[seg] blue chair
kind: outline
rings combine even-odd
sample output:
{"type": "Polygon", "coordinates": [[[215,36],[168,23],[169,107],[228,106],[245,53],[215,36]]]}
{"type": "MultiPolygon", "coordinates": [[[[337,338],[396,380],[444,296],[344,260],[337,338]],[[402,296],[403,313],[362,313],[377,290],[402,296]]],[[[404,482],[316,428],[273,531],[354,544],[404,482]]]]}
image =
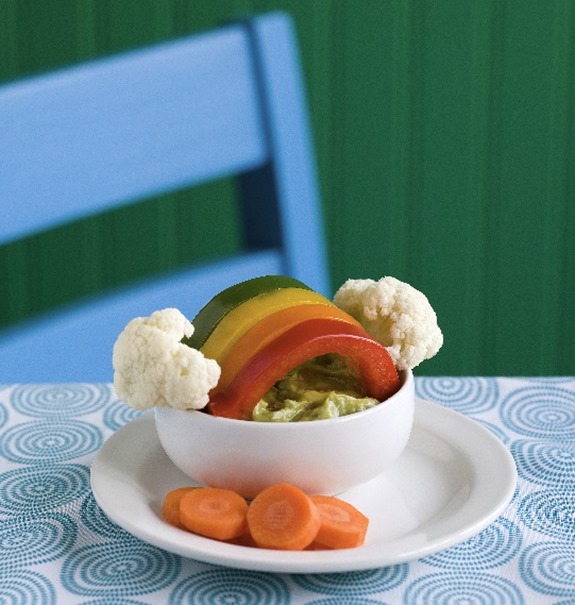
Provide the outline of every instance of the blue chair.
{"type": "MultiPolygon", "coordinates": [[[[246,245],[241,255],[208,265],[200,263],[185,270],[79,302],[0,332],[0,383],[31,382],[110,382],[112,378],[111,354],[116,337],[130,319],[166,307],[179,307],[190,319],[213,294],[238,281],[263,274],[286,274],[297,278],[321,292],[330,294],[316,171],[293,23],[285,13],[271,13],[228,24],[212,31],[15,82],[0,88],[0,245],[154,195],[233,175],[238,179],[238,199],[246,245]]],[[[1,289],[5,291],[23,276],[11,275],[1,289]]]]}

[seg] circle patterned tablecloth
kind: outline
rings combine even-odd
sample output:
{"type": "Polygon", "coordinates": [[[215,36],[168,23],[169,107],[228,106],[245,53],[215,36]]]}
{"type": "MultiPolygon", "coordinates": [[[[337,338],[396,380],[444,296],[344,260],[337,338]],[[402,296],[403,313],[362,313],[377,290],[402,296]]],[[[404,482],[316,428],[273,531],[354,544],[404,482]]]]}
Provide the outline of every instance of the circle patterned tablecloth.
{"type": "Polygon", "coordinates": [[[113,524],[96,505],[89,486],[90,464],[105,439],[138,414],[120,402],[109,384],[33,385],[0,385],[0,605],[54,604],[113,605],[157,604],[264,605],[371,605],[375,604],[500,605],[526,604],[575,605],[575,378],[416,378],[417,395],[464,413],[490,429],[508,446],[516,462],[519,477],[516,493],[504,514],[478,535],[454,547],[418,561],[368,571],[333,574],[283,575],[229,569],[182,558],[144,543],[113,524]]]}

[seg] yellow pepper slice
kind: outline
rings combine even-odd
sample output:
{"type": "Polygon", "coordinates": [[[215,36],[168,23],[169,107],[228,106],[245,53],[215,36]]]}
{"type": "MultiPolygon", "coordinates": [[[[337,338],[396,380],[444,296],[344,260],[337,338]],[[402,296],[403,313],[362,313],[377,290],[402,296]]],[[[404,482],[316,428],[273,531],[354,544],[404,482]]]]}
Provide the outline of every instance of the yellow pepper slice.
{"type": "Polygon", "coordinates": [[[228,312],[218,324],[200,349],[205,356],[219,362],[224,359],[236,341],[248,330],[265,317],[282,309],[304,303],[311,303],[335,306],[329,299],[311,290],[287,287],[255,297],[244,302],[228,312]]]}

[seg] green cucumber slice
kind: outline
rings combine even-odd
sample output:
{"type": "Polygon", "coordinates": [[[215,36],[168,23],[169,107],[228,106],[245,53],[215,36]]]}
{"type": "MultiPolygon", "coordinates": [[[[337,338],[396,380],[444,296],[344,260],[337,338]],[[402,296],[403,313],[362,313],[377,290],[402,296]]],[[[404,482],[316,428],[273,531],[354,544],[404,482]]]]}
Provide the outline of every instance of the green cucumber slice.
{"type": "Polygon", "coordinates": [[[191,337],[182,339],[183,343],[196,349],[200,349],[221,320],[233,309],[250,299],[283,288],[297,288],[311,290],[307,285],[294,278],[281,275],[268,275],[250,279],[231,286],[215,296],[201,309],[193,320],[194,332],[191,337]]]}

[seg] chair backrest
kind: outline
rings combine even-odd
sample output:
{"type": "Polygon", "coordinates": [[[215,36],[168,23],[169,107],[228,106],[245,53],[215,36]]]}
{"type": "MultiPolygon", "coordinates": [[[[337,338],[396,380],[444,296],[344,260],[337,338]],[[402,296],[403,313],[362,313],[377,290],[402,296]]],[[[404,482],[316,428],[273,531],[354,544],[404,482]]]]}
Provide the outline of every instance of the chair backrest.
{"type": "MultiPolygon", "coordinates": [[[[238,200],[246,245],[242,255],[207,266],[202,264],[179,273],[103,295],[0,333],[0,383],[85,381],[108,382],[112,379],[111,353],[115,338],[130,318],[173,305],[191,317],[213,294],[230,284],[257,275],[277,273],[292,275],[327,295],[329,287],[316,171],[298,51],[292,21],[285,13],[272,13],[231,23],[213,31],[65,69],[0,87],[0,245],[149,196],[227,176],[238,176],[238,200]]],[[[8,288],[22,276],[9,276],[8,288]]]]}

